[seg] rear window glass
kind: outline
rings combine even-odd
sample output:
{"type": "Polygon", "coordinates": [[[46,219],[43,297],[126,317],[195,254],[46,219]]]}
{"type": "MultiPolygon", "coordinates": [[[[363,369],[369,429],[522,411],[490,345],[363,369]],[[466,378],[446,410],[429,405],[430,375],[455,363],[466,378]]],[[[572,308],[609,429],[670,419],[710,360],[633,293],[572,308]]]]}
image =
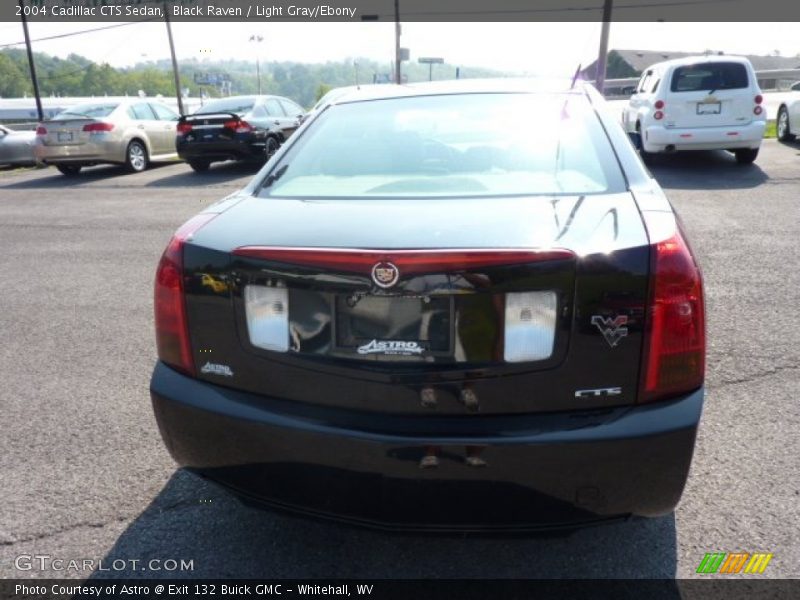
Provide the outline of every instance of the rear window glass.
{"type": "Polygon", "coordinates": [[[555,194],[595,194],[622,191],[626,188],[613,151],[595,112],[583,95],[503,94],[486,93],[402,98],[346,103],[329,107],[285,154],[272,172],[281,174],[263,193],[274,196],[319,198],[400,197],[444,197],[555,194]]]}
{"type": "Polygon", "coordinates": [[[196,111],[195,114],[229,113],[233,113],[241,116],[251,111],[255,103],[255,98],[251,97],[245,97],[241,98],[229,98],[211,101],[196,111]]]}
{"type": "Polygon", "coordinates": [[[710,91],[747,88],[749,84],[746,66],[740,63],[720,62],[718,63],[705,63],[694,65],[689,65],[676,68],[673,74],[671,85],[671,92],[710,91]]]}
{"type": "Polygon", "coordinates": [[[119,105],[118,103],[111,103],[95,104],[80,104],[65,110],[57,115],[55,118],[84,117],[92,118],[99,117],[105,117],[111,114],[119,105]]]}

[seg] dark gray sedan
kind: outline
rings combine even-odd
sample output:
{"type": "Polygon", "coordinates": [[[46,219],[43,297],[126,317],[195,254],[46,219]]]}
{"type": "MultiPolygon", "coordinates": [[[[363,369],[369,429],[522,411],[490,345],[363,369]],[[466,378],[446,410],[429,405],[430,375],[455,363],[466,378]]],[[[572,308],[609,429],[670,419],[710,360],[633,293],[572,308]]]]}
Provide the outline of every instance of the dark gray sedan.
{"type": "Polygon", "coordinates": [[[27,166],[37,164],[34,155],[35,135],[35,131],[16,131],[6,126],[0,125],[0,166],[27,166]]]}
{"type": "Polygon", "coordinates": [[[195,171],[206,171],[212,162],[231,160],[246,160],[260,163],[266,161],[300,125],[305,117],[304,109],[289,99],[277,96],[237,96],[211,101],[191,115],[182,117],[178,122],[176,145],[179,156],[188,162],[195,171]]]}

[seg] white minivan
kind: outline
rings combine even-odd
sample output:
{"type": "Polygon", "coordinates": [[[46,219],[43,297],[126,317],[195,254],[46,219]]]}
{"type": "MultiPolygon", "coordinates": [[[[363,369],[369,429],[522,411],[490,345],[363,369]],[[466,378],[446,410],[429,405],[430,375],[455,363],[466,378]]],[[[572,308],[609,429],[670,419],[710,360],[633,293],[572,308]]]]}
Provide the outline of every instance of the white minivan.
{"type": "Polygon", "coordinates": [[[655,64],[645,70],[623,114],[623,127],[637,139],[643,158],[650,153],[672,152],[679,150],[729,150],[735,154],[737,162],[744,164],[752,163],[756,159],[766,126],[766,110],[753,67],[747,58],[723,55],[686,57],[655,64]]]}

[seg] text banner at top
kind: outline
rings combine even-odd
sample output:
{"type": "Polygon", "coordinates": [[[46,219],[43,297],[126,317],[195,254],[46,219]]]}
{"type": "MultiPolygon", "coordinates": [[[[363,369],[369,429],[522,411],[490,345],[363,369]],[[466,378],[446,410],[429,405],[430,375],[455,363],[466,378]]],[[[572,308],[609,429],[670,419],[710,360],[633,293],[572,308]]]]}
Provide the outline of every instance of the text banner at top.
{"type": "MultiPolygon", "coordinates": [[[[315,0],[1,0],[0,5],[0,21],[13,21],[21,19],[23,15],[31,22],[112,22],[166,19],[183,22],[249,22],[282,21],[335,22],[390,21],[420,22],[438,22],[601,21],[605,0],[397,0],[315,0]]],[[[631,0],[613,0],[611,20],[629,22],[741,22],[800,21],[800,2],[783,0],[631,0]]]]}

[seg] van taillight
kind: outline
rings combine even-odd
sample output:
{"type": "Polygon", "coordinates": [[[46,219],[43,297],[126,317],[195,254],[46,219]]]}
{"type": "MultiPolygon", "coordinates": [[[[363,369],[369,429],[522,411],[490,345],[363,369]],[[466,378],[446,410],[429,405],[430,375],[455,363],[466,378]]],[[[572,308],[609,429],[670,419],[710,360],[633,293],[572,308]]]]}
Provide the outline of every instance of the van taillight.
{"type": "Polygon", "coordinates": [[[662,100],[658,100],[654,103],[654,107],[658,110],[662,110],[664,108],[665,104],[666,103],[662,100]]]}
{"type": "Polygon", "coordinates": [[[706,343],[702,275],[679,229],[673,237],[653,245],[652,275],[645,348],[639,398],[639,402],[650,402],[664,399],[699,388],[704,382],[706,343]]]}
{"type": "Polygon", "coordinates": [[[763,110],[763,108],[762,107],[757,105],[757,106],[754,107],[753,113],[756,115],[758,115],[762,114],[763,110]]]}
{"type": "Polygon", "coordinates": [[[160,260],[155,280],[154,308],[157,350],[159,359],[172,367],[189,375],[195,375],[194,363],[191,351],[185,305],[183,279],[183,257],[184,245],[187,238],[216,216],[216,213],[204,213],[195,216],[179,228],[170,241],[160,260]]]}
{"type": "Polygon", "coordinates": [[[114,128],[114,124],[110,123],[101,122],[85,124],[82,129],[84,132],[95,133],[103,133],[112,131],[114,128]]]}
{"type": "Polygon", "coordinates": [[[755,104],[759,105],[762,104],[763,100],[763,96],[759,94],[760,95],[756,95],[754,99],[755,104]]]}

